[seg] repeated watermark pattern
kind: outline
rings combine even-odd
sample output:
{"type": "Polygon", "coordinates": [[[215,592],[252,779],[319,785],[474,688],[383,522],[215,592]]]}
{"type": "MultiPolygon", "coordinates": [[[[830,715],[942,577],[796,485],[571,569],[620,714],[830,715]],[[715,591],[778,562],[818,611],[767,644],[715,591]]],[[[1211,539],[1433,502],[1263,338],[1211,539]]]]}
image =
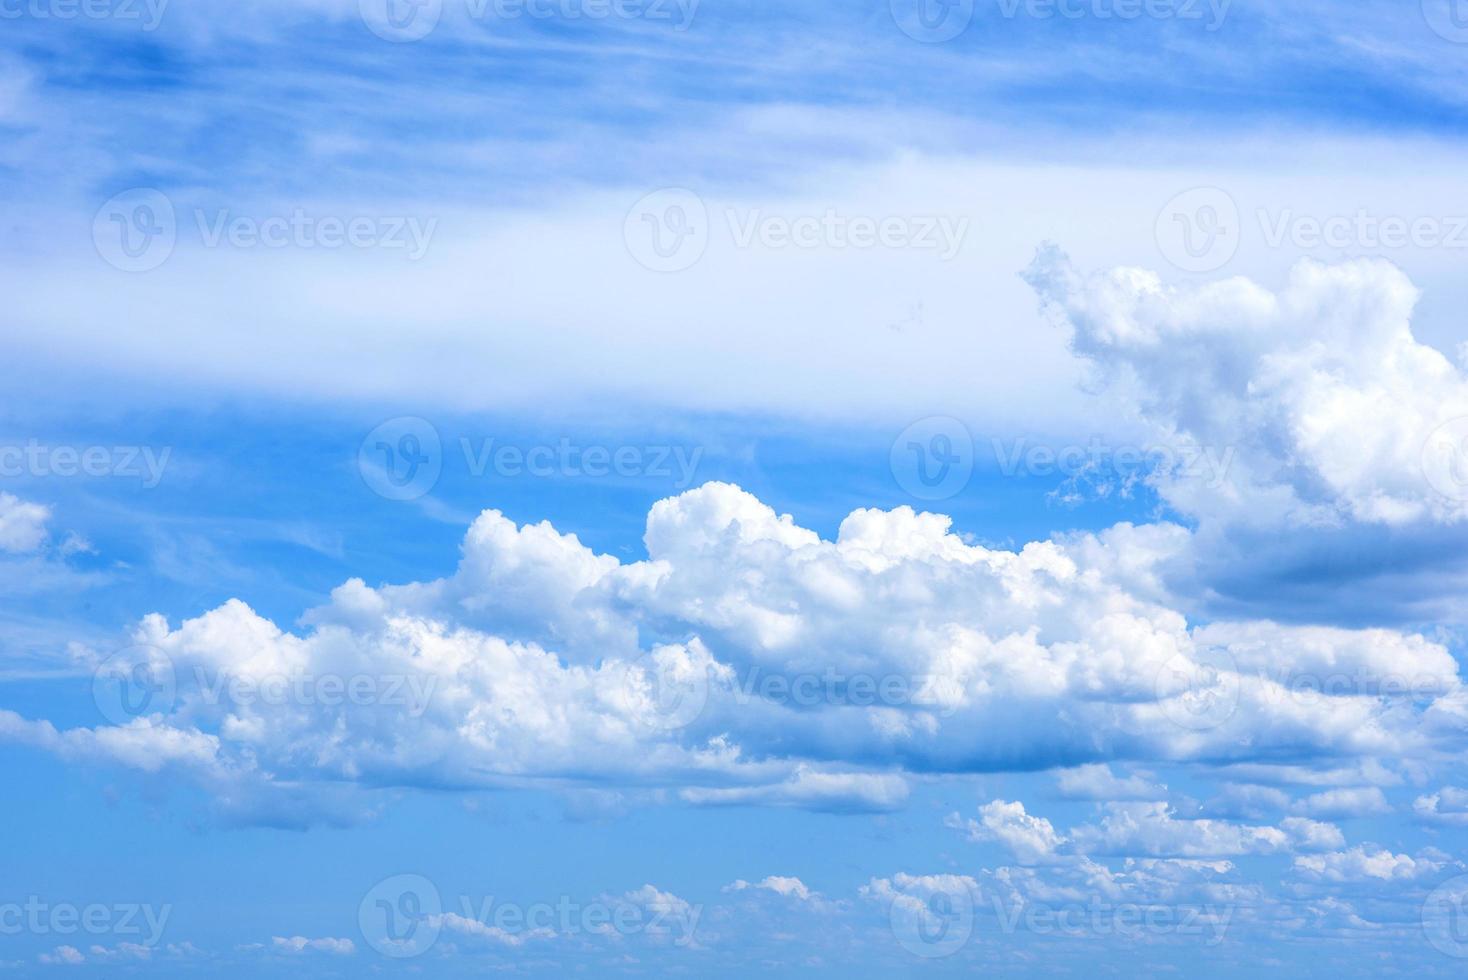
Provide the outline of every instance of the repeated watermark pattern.
{"type": "Polygon", "coordinates": [[[1453,43],[1468,44],[1468,5],[1462,0],[1420,0],[1421,12],[1424,20],[1430,29],[1440,37],[1453,43]]]}
{"type": "Polygon", "coordinates": [[[974,440],[968,427],[960,420],[947,416],[933,416],[913,422],[897,436],[890,449],[889,464],[895,480],[906,493],[918,499],[932,501],[951,498],[966,488],[972,475],[975,459],[974,440]]]}
{"type": "Polygon", "coordinates": [[[742,709],[754,703],[784,708],[920,708],[942,717],[952,716],[965,695],[958,680],[948,675],[850,672],[828,666],[820,670],[788,672],[767,671],[755,664],[728,673],[651,653],[623,665],[620,680],[637,719],[650,728],[662,730],[682,729],[696,723],[704,714],[715,691],[727,694],[729,704],[742,709]]]}
{"type": "Polygon", "coordinates": [[[32,477],[37,478],[73,478],[80,477],[137,479],[146,490],[156,488],[162,481],[172,454],[172,447],[159,447],[139,445],[50,445],[33,438],[22,444],[0,444],[0,478],[32,477]]]}
{"type": "Polygon", "coordinates": [[[1440,953],[1458,959],[1468,959],[1468,875],[1459,875],[1440,884],[1428,895],[1422,906],[1421,914],[1424,933],[1429,943],[1440,953]]]}
{"type": "Polygon", "coordinates": [[[204,249],[334,251],[343,249],[370,250],[401,254],[411,262],[426,256],[439,222],[435,216],[318,213],[299,206],[278,214],[240,214],[229,208],[191,208],[181,220],[172,200],[159,189],[146,187],[129,189],[107,200],[95,214],[92,227],[93,242],[99,255],[111,266],[126,272],[143,273],[160,267],[172,256],[182,235],[191,243],[204,249]]]}
{"type": "Polygon", "coordinates": [[[1468,416],[1461,416],[1442,423],[1425,440],[1421,455],[1422,472],[1429,485],[1446,499],[1457,502],[1468,500],[1468,416]]]}
{"type": "MultiPolygon", "coordinates": [[[[1156,477],[1197,483],[1211,490],[1224,486],[1236,453],[1235,447],[1186,444],[1114,442],[1093,434],[1087,441],[1056,445],[1021,436],[1011,440],[992,438],[987,447],[998,473],[1005,478],[1060,478],[1075,496],[1083,484],[1099,495],[1156,477]]],[[[960,420],[947,416],[931,416],[914,422],[899,433],[890,448],[889,463],[894,478],[902,491],[919,500],[934,501],[952,498],[964,490],[970,481],[979,455],[971,430],[960,420]]]]}
{"type": "Polygon", "coordinates": [[[167,654],[151,645],[137,645],[116,652],[98,664],[92,675],[93,700],[100,714],[114,725],[126,725],[135,719],[171,713],[181,700],[180,688],[196,696],[199,704],[212,707],[249,708],[259,706],[290,706],[334,708],[379,706],[397,709],[415,719],[427,711],[440,679],[435,675],[421,672],[335,672],[331,671],[243,673],[225,671],[197,664],[181,671],[167,654]]]}
{"type": "Polygon", "coordinates": [[[73,21],[105,21],[137,24],[142,31],[154,32],[161,24],[170,0],[0,0],[0,20],[73,21]]]}
{"type": "Polygon", "coordinates": [[[22,901],[0,901],[0,936],[71,936],[80,935],[136,938],[141,946],[155,947],[161,940],[174,907],[170,904],[155,905],[146,903],[90,903],[52,902],[36,895],[29,895],[22,901]]]}
{"type": "Polygon", "coordinates": [[[446,14],[461,16],[472,22],[504,24],[519,21],[559,21],[564,23],[631,21],[666,26],[675,32],[688,31],[694,20],[701,0],[450,0],[446,5],[445,0],[359,0],[358,8],[362,21],[373,34],[386,41],[403,43],[423,40],[437,29],[446,14]]]}
{"type": "MultiPolygon", "coordinates": [[[[650,478],[670,480],[676,490],[691,487],[703,455],[703,447],[666,443],[609,444],[580,442],[564,436],[553,442],[525,445],[503,442],[494,437],[463,437],[451,445],[466,474],[478,480],[492,474],[501,478],[564,479],[650,478]]],[[[401,501],[421,498],[435,487],[445,467],[445,446],[435,426],[421,417],[409,416],[387,420],[370,431],[359,446],[357,460],[362,479],[372,491],[388,499],[401,501]]]]}
{"type": "Polygon", "coordinates": [[[862,214],[831,207],[810,213],[769,211],[761,207],[725,207],[713,213],[699,194],[686,188],[665,188],[647,194],[634,203],[624,219],[623,236],[629,253],[641,266],[656,272],[678,272],[693,267],[705,254],[715,230],[723,231],[721,239],[735,249],[867,251],[877,249],[928,252],[944,262],[956,258],[968,235],[971,222],[968,216],[941,214],[862,214]]]}
{"type": "MultiPolygon", "coordinates": [[[[1301,251],[1324,248],[1342,251],[1387,251],[1405,249],[1468,249],[1468,215],[1383,214],[1363,207],[1348,213],[1313,214],[1285,206],[1281,208],[1256,208],[1252,214],[1252,229],[1267,249],[1293,248],[1301,251]]],[[[1195,273],[1215,272],[1228,264],[1235,256],[1249,227],[1234,197],[1222,188],[1209,186],[1185,189],[1167,201],[1155,217],[1154,232],[1159,251],[1168,262],[1184,271],[1195,273]]]]}
{"type": "MultiPolygon", "coordinates": [[[[1225,23],[1233,0],[984,0],[982,17],[1009,21],[1091,20],[1101,22],[1154,20],[1193,23],[1210,33],[1218,31],[1225,23]]],[[[890,14],[898,29],[914,40],[925,43],[941,43],[955,39],[966,32],[979,13],[979,3],[974,0],[889,0],[890,14]]]]}
{"type": "Polygon", "coordinates": [[[1451,692],[1453,680],[1426,671],[1414,673],[1366,668],[1325,670],[1302,668],[1286,664],[1276,667],[1242,667],[1232,653],[1221,647],[1203,647],[1187,654],[1179,653],[1168,660],[1155,675],[1154,695],[1166,718],[1180,729],[1197,732],[1211,730],[1229,722],[1241,705],[1245,685],[1261,705],[1276,707],[1287,702],[1310,708],[1337,698],[1364,698],[1404,701],[1423,706],[1451,692]]]}
{"type": "Polygon", "coordinates": [[[419,956],[433,948],[445,928],[464,934],[492,937],[515,945],[529,939],[563,936],[651,936],[680,948],[694,944],[702,907],[656,896],[649,901],[607,897],[584,902],[563,894],[554,900],[524,904],[499,900],[495,896],[460,894],[448,908],[436,883],[421,874],[398,874],[378,882],[363,896],[358,907],[358,926],[368,946],[386,957],[404,959],[419,956]]]}
{"type": "Polygon", "coordinates": [[[922,959],[946,958],[960,952],[973,940],[980,913],[991,914],[999,934],[1010,937],[1020,933],[1065,939],[1114,938],[1133,940],[1174,936],[1210,948],[1223,943],[1235,912],[1233,905],[1208,903],[1178,904],[1123,902],[1095,893],[1065,901],[1036,901],[992,893],[984,895],[971,879],[956,874],[930,877],[920,893],[906,892],[896,895],[889,912],[891,930],[900,947],[922,959]]]}

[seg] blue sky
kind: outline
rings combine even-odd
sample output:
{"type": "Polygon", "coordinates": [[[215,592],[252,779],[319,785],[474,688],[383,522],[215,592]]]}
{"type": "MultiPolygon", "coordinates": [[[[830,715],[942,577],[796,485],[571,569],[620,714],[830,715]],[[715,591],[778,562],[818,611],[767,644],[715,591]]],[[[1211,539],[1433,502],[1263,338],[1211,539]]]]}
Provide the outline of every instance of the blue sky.
{"type": "Polygon", "coordinates": [[[1468,219],[1461,188],[1468,22],[1454,3],[1067,0],[835,3],[318,0],[0,1],[0,669],[0,976],[745,975],[1458,975],[1468,954],[1468,688],[1463,685],[1468,484],[1468,347],[1461,316],[1468,219]]]}

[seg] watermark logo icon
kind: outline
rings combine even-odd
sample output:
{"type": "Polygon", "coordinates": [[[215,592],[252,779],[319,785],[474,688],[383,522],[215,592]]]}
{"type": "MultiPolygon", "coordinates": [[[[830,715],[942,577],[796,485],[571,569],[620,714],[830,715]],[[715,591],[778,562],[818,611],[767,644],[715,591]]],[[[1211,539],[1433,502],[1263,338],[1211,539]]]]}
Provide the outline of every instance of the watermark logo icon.
{"type": "Polygon", "coordinates": [[[1443,423],[1429,435],[1424,443],[1421,456],[1421,466],[1426,480],[1438,493],[1451,500],[1461,501],[1468,500],[1468,416],[1462,416],[1443,423]]]}
{"type": "Polygon", "coordinates": [[[1154,228],[1155,239],[1162,256],[1182,271],[1198,273],[1215,271],[1228,263],[1236,254],[1240,241],[1241,222],[1236,202],[1227,192],[1215,187],[1201,187],[1187,190],[1171,198],[1158,213],[1154,228]]]}
{"type": "Polygon", "coordinates": [[[625,218],[623,232],[627,247],[633,258],[647,269],[657,272],[677,272],[691,267],[702,257],[709,240],[709,221],[707,209],[702,199],[693,191],[682,188],[666,188],[646,195],[635,203],[625,218]]]}
{"type": "Polygon", "coordinates": [[[95,214],[92,229],[93,242],[100,257],[115,268],[127,272],[146,272],[163,264],[173,252],[177,236],[176,215],[170,198],[154,188],[133,188],[110,198],[95,214]]]}
{"type": "Polygon", "coordinates": [[[442,925],[442,901],[437,887],[426,877],[415,874],[402,874],[387,878],[375,885],[361,900],[358,911],[358,924],[363,938],[368,945],[382,955],[399,959],[415,957],[427,951],[437,940],[442,925]]]}
{"type": "Polygon", "coordinates": [[[955,38],[966,30],[973,18],[975,7],[974,0],[890,0],[889,5],[893,20],[900,30],[910,38],[923,43],[941,43],[955,38]]]}
{"type": "Polygon", "coordinates": [[[968,882],[955,877],[942,882],[925,897],[917,894],[900,894],[895,897],[890,910],[890,925],[899,945],[915,956],[930,959],[946,957],[958,952],[971,938],[974,925],[975,900],[968,882]]]}
{"type": "Polygon", "coordinates": [[[618,677],[624,698],[638,722],[650,729],[668,731],[687,727],[700,717],[708,702],[710,691],[710,672],[707,663],[691,659],[678,648],[660,648],[624,665],[618,677]]]}
{"type": "Polygon", "coordinates": [[[1423,17],[1429,28],[1444,39],[1454,43],[1468,43],[1468,0],[1421,0],[1421,9],[1423,17]]]}
{"type": "Polygon", "coordinates": [[[438,432],[427,420],[416,417],[399,417],[384,422],[369,432],[362,442],[358,454],[358,467],[364,482],[372,491],[387,499],[401,501],[417,499],[431,491],[441,475],[443,458],[441,442],[438,432]]]}
{"type": "Polygon", "coordinates": [[[1203,648],[1188,656],[1180,653],[1169,659],[1158,673],[1155,683],[1156,696],[1166,717],[1180,728],[1192,731],[1205,731],[1218,727],[1232,717],[1240,702],[1241,683],[1236,662],[1230,653],[1222,648],[1203,648]]]}
{"type": "Polygon", "coordinates": [[[890,468],[899,486],[908,494],[918,499],[932,501],[951,498],[966,487],[972,474],[975,453],[972,435],[964,423],[954,417],[934,416],[919,420],[906,428],[893,443],[890,453],[890,468]]]}
{"type": "Polygon", "coordinates": [[[126,725],[136,719],[156,714],[166,714],[174,707],[177,691],[177,675],[171,659],[159,649],[145,645],[136,645],[116,652],[100,663],[93,673],[93,700],[102,716],[115,725],[126,725]]]}
{"type": "Polygon", "coordinates": [[[1468,958],[1468,875],[1460,875],[1441,884],[1429,894],[1422,907],[1422,920],[1425,935],[1433,947],[1445,955],[1456,958],[1468,958]]]}
{"type": "Polygon", "coordinates": [[[442,0],[359,0],[359,13],[365,25],[378,37],[396,43],[419,41],[435,29],[442,15],[442,0]]]}

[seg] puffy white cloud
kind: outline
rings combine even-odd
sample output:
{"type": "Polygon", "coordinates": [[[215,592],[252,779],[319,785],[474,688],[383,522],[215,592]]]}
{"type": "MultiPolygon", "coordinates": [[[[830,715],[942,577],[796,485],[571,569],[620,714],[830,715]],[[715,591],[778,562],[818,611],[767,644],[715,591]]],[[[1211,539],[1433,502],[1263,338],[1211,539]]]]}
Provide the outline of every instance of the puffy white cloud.
{"type": "Polygon", "coordinates": [[[1455,495],[1433,485],[1439,467],[1468,491],[1468,470],[1456,471],[1466,447],[1439,427],[1468,416],[1468,378],[1446,356],[1414,339],[1409,320],[1419,294],[1401,271],[1384,261],[1354,261],[1331,266],[1304,259],[1293,268],[1283,289],[1275,294],[1243,278],[1197,284],[1167,285],[1154,273],[1128,267],[1083,277],[1054,249],[1042,251],[1027,275],[1046,305],[1073,328],[1072,350],[1092,363],[1128,405],[1180,447],[1226,448],[1234,453],[1226,477],[1215,486],[1174,471],[1155,474],[1158,491],[1183,512],[1213,519],[1277,526],[1285,522],[1402,524],[1418,520],[1454,522],[1468,516],[1468,493],[1455,495]]]}
{"type": "Polygon", "coordinates": [[[1292,835],[1283,828],[1247,825],[1212,819],[1177,819],[1168,804],[1160,802],[1106,803],[1100,824],[1075,828],[1071,831],[1077,849],[1083,853],[1125,856],[1154,857],[1210,858],[1284,852],[1292,847],[1292,835]]]}
{"type": "MultiPolygon", "coordinates": [[[[686,802],[880,811],[902,806],[912,778],[926,774],[1090,766],[1107,761],[1249,763],[1278,758],[1446,758],[1468,732],[1468,705],[1452,658],[1441,645],[1414,635],[1234,621],[1192,626],[1159,589],[1155,569],[1188,545],[1187,533],[1169,525],[1114,528],[1000,551],[968,543],[942,515],[858,509],[828,542],[733,485],[711,484],[655,504],[647,520],[647,560],[623,563],[543,524],[519,527],[489,510],[470,527],[455,574],[436,581],[376,587],[351,579],[290,633],[236,599],[174,628],[158,615],[144,617],[132,638],[138,663],[177,682],[128,724],[57,732],[49,723],[0,712],[0,734],[75,758],[99,758],[150,771],[177,767],[208,781],[220,803],[290,824],[347,787],[551,785],[676,791],[686,802]],[[1344,688],[1297,690],[1290,679],[1331,672],[1351,678],[1344,688]],[[1427,689],[1400,689],[1382,680],[1403,670],[1428,679],[1427,689]]],[[[1090,767],[1061,778],[1062,784],[1131,799],[1152,795],[1146,783],[1090,767]]],[[[341,820],[362,808],[334,797],[341,820]]]]}
{"type": "Polygon", "coordinates": [[[1445,856],[1423,853],[1415,857],[1405,854],[1398,854],[1373,845],[1359,845],[1348,850],[1314,855],[1297,856],[1294,861],[1295,868],[1306,876],[1332,882],[1355,882],[1369,880],[1392,881],[1408,881],[1438,874],[1449,863],[1445,856]]]}
{"type": "Polygon", "coordinates": [[[1008,847],[1020,864],[1031,865],[1054,860],[1059,847],[1066,842],[1066,838],[1056,832],[1048,819],[1028,814],[1022,803],[996,800],[979,807],[980,819],[961,822],[957,813],[948,817],[948,824],[965,832],[970,840],[995,840],[1008,847]]]}
{"type": "Polygon", "coordinates": [[[1434,792],[1417,797],[1413,804],[1413,811],[1421,819],[1427,822],[1461,826],[1468,826],[1468,790],[1447,786],[1434,792]]]}
{"type": "Polygon", "coordinates": [[[8,493],[0,492],[0,552],[19,554],[34,552],[41,548],[49,536],[47,525],[51,515],[50,509],[42,505],[24,501],[8,493]]]}

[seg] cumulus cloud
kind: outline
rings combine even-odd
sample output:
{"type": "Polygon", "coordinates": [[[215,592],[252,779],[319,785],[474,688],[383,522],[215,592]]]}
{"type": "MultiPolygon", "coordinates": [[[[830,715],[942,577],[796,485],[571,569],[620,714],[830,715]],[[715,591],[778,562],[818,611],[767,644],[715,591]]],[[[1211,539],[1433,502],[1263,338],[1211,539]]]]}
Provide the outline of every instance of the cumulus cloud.
{"type": "Polygon", "coordinates": [[[1357,882],[1370,880],[1391,881],[1408,881],[1436,875],[1450,863],[1446,856],[1425,852],[1414,857],[1406,854],[1397,854],[1383,848],[1367,844],[1354,847],[1345,851],[1295,857],[1294,863],[1295,869],[1308,877],[1333,882],[1357,882]]]}
{"type": "Polygon", "coordinates": [[[994,840],[1006,845],[1020,864],[1038,864],[1055,859],[1058,848],[1066,841],[1045,818],[1027,814],[1023,803],[996,800],[980,807],[980,820],[961,822],[958,814],[952,814],[947,821],[950,826],[960,829],[972,840],[994,840]]]}
{"type": "MultiPolygon", "coordinates": [[[[0,712],[0,735],[77,759],[99,759],[147,771],[178,769],[208,782],[221,805],[258,808],[273,823],[309,818],[312,805],[353,786],[667,788],[698,805],[750,804],[877,812],[902,806],[911,778],[933,774],[1093,766],[1109,761],[1248,763],[1279,758],[1449,758],[1468,727],[1468,707],[1453,659],[1441,645],[1414,634],[1235,621],[1193,625],[1158,594],[1149,570],[1187,546],[1188,534],[1171,525],[1128,526],[997,551],[965,541],[942,514],[855,510],[829,542],[735,486],[714,483],[654,504],[647,520],[647,559],[624,563],[544,524],[520,526],[488,510],[468,530],[455,574],[433,581],[375,587],[350,579],[291,633],[235,599],[175,627],[156,614],[143,617],[131,639],[134,659],[110,674],[129,684],[141,668],[162,686],[134,717],[112,726],[58,730],[48,722],[0,712]],[[1343,689],[1297,691],[1292,678],[1331,671],[1353,679],[1343,689]],[[1380,682],[1385,671],[1425,677],[1425,687],[1401,689],[1380,682]]],[[[1077,791],[1144,799],[1152,787],[1090,767],[1060,778],[1077,791]]]]}
{"type": "Polygon", "coordinates": [[[1235,452],[1227,478],[1217,488],[1169,471],[1155,475],[1160,493],[1185,513],[1238,522],[1374,523],[1400,524],[1418,520],[1457,522],[1468,516],[1468,494],[1457,498],[1432,485],[1438,465],[1468,488],[1468,472],[1454,454],[1468,449],[1453,439],[1431,442],[1440,427],[1468,416],[1468,378],[1445,355],[1413,338],[1409,320],[1419,294],[1401,270],[1381,260],[1329,265],[1307,260],[1295,265],[1283,289],[1275,294],[1243,278],[1170,286],[1148,270],[1121,268],[1083,277],[1057,250],[1042,250],[1027,276],[1046,306],[1071,325],[1073,349],[1119,390],[1141,415],[1170,437],[1189,446],[1227,447],[1235,452]]]}
{"type": "Polygon", "coordinates": [[[1468,826],[1468,790],[1450,786],[1446,786],[1434,792],[1417,797],[1413,804],[1413,811],[1421,819],[1429,823],[1462,826],[1468,826]]]}
{"type": "Polygon", "coordinates": [[[49,536],[47,525],[51,515],[50,509],[42,505],[24,501],[8,493],[0,492],[0,552],[15,554],[31,553],[40,549],[49,536]]]}

